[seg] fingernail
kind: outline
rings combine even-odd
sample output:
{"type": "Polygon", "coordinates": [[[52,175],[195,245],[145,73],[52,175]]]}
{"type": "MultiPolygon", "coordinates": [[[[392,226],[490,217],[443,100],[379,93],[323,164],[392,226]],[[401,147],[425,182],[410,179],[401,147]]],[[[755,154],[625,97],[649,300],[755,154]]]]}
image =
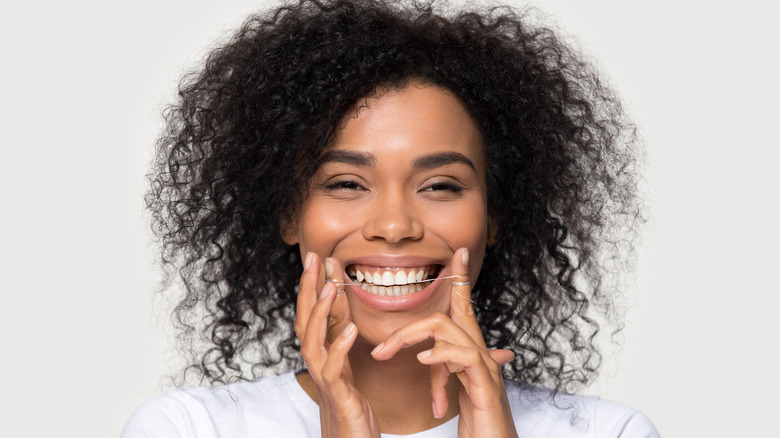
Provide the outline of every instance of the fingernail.
{"type": "Polygon", "coordinates": [[[379,344],[372,350],[371,354],[374,355],[378,353],[382,350],[384,346],[384,342],[383,342],[379,344]]]}
{"type": "Polygon", "coordinates": [[[320,294],[319,299],[323,299],[331,293],[331,291],[336,287],[332,284],[333,283],[327,282],[326,283],[322,290],[320,294]]]}
{"type": "Polygon", "coordinates": [[[465,267],[468,267],[469,259],[469,253],[467,248],[463,248],[461,255],[462,261],[465,267]]]}
{"type": "Polygon", "coordinates": [[[326,273],[326,277],[331,278],[333,277],[334,271],[333,261],[329,258],[326,258],[325,263],[326,273]]]}
{"type": "Polygon", "coordinates": [[[443,418],[438,414],[438,410],[435,401],[433,401],[432,404],[432,409],[434,418],[438,419],[443,418]]]}
{"type": "Polygon", "coordinates": [[[304,263],[304,270],[308,270],[311,263],[312,258],[313,254],[311,252],[307,252],[304,263]]]}
{"type": "Polygon", "coordinates": [[[419,352],[417,356],[418,360],[421,360],[431,356],[432,352],[431,350],[425,350],[427,351],[419,352]]]}
{"type": "Polygon", "coordinates": [[[350,322],[350,324],[343,330],[342,334],[344,337],[348,337],[351,336],[354,331],[355,331],[356,327],[354,323],[350,322]]]}

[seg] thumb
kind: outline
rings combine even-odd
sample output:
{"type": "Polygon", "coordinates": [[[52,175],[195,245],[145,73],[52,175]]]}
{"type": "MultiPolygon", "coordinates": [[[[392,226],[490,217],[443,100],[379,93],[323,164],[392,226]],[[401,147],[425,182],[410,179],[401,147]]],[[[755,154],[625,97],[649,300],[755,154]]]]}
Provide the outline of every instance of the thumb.
{"type": "Polygon", "coordinates": [[[469,253],[467,248],[461,248],[453,255],[451,267],[451,274],[455,277],[452,281],[451,306],[451,310],[453,318],[459,325],[463,319],[473,319],[474,315],[473,303],[471,299],[471,287],[469,277],[469,253]]]}

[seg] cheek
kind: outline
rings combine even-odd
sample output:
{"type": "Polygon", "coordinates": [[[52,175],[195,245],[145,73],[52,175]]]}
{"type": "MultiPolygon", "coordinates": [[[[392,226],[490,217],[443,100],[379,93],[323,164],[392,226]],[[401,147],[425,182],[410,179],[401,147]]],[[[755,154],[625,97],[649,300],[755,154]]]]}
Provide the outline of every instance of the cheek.
{"type": "Polygon", "coordinates": [[[470,256],[470,275],[474,283],[481,269],[488,238],[488,223],[487,214],[483,211],[483,204],[477,203],[478,205],[452,212],[446,215],[438,215],[438,219],[434,222],[436,226],[436,231],[453,251],[463,247],[468,247],[470,256]]]}
{"type": "Polygon", "coordinates": [[[484,205],[478,201],[473,203],[449,210],[439,210],[431,212],[428,221],[428,228],[432,229],[446,241],[450,242],[454,246],[453,249],[465,246],[472,250],[485,246],[487,241],[487,215],[484,211],[484,205]]]}
{"type": "Polygon", "coordinates": [[[347,235],[354,226],[346,215],[334,208],[316,204],[304,206],[298,218],[298,237],[302,252],[313,251],[324,257],[329,256],[334,248],[343,237],[347,235]]]}

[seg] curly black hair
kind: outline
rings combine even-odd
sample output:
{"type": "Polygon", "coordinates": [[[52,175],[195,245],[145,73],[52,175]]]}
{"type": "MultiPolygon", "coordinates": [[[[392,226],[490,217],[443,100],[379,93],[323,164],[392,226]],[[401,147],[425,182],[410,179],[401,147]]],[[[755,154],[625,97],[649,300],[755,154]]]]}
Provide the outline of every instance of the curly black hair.
{"type": "Polygon", "coordinates": [[[200,382],[223,383],[235,378],[248,379],[304,366],[293,329],[297,283],[302,270],[299,248],[285,244],[280,231],[301,204],[321,150],[357,103],[380,88],[400,88],[412,81],[439,86],[457,95],[481,129],[487,157],[489,211],[498,231],[498,242],[489,246],[474,293],[477,316],[488,347],[513,349],[517,357],[502,369],[508,379],[573,391],[594,377],[602,359],[598,339],[605,320],[620,329],[620,317],[611,311],[618,291],[606,278],[628,266],[637,223],[642,222],[642,205],[636,191],[641,154],[634,125],[628,120],[615,93],[600,79],[602,74],[547,27],[533,24],[528,12],[502,7],[453,14],[432,3],[371,0],[301,0],[249,18],[230,40],[210,52],[202,68],[182,78],[178,101],[165,111],[166,130],[159,140],[146,198],[168,276],[165,289],[171,289],[171,279],[181,283],[183,293],[174,312],[181,340],[190,353],[183,377],[194,371],[200,382]]]}

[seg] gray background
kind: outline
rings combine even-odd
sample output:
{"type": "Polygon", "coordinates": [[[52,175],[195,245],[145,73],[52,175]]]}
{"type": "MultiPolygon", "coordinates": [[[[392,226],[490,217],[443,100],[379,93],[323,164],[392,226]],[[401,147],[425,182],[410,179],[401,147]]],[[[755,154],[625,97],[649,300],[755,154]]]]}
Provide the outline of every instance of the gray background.
{"type": "MultiPolygon", "coordinates": [[[[269,2],[227,1],[44,2],[0,6],[0,206],[1,343],[0,436],[116,437],[134,408],[163,389],[160,378],[170,357],[166,340],[167,317],[155,313],[153,251],[149,246],[142,206],[143,177],[159,125],[159,109],[174,95],[176,80],[185,67],[194,66],[216,39],[226,36],[250,12],[269,2]]],[[[648,149],[648,201],[654,215],[640,249],[640,265],[627,302],[631,305],[622,353],[608,358],[603,379],[588,391],[639,408],[652,419],[664,437],[717,436],[770,436],[776,425],[778,298],[776,275],[778,239],[777,125],[778,107],[777,14],[770,2],[658,1],[649,2],[552,0],[535,2],[598,60],[641,127],[648,149]]]]}

